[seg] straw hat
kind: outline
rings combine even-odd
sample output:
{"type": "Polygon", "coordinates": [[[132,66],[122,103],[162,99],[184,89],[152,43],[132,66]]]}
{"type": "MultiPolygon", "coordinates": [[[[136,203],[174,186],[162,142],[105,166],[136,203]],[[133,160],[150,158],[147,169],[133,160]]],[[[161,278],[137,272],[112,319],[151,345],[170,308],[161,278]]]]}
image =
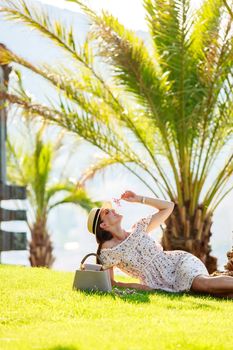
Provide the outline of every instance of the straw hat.
{"type": "Polygon", "coordinates": [[[102,206],[99,208],[92,208],[88,215],[87,224],[88,231],[91,233],[96,234],[96,230],[97,224],[99,217],[101,209],[106,208],[112,209],[113,208],[111,202],[104,202],[102,206]]]}

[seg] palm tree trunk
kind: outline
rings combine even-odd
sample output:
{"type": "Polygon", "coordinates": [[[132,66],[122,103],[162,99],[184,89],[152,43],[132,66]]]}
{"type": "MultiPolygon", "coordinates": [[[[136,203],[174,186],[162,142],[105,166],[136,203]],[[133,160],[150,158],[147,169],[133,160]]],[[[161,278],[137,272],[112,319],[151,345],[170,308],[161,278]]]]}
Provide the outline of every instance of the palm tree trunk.
{"type": "Polygon", "coordinates": [[[178,205],[176,205],[171,215],[166,221],[166,228],[163,233],[162,240],[162,245],[165,250],[182,250],[187,251],[193,254],[202,260],[206,266],[209,273],[212,273],[217,270],[217,258],[210,255],[211,247],[209,243],[211,235],[212,217],[213,213],[209,213],[206,215],[203,214],[203,205],[199,205],[196,209],[194,215],[190,218],[188,207],[189,209],[189,203],[186,203],[186,205],[182,207],[178,207],[178,205]]]}
{"type": "Polygon", "coordinates": [[[53,255],[52,256],[53,246],[50,237],[47,231],[45,223],[47,221],[43,219],[38,219],[34,224],[31,230],[31,235],[32,239],[30,243],[29,242],[30,252],[29,260],[30,262],[32,267],[45,267],[49,268],[53,266],[52,265],[55,259],[53,255]]]}

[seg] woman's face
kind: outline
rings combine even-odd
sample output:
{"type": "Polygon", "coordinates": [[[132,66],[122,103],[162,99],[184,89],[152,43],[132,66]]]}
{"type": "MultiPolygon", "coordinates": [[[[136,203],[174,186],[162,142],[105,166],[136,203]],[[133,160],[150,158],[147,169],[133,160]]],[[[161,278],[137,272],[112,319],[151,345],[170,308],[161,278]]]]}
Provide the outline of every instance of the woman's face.
{"type": "Polygon", "coordinates": [[[115,212],[115,209],[102,208],[101,211],[100,215],[102,222],[100,223],[100,227],[103,229],[111,231],[111,228],[115,227],[121,220],[123,216],[115,212]]]}

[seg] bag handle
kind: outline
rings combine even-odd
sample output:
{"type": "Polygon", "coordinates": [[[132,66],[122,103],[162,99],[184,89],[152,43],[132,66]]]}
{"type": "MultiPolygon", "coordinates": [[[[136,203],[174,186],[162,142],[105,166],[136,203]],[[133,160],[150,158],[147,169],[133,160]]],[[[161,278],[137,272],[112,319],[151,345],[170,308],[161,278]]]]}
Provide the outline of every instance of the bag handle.
{"type": "MultiPolygon", "coordinates": [[[[99,256],[98,254],[94,253],[90,253],[85,256],[84,257],[81,262],[80,265],[80,269],[82,270],[84,269],[83,264],[86,259],[90,256],[96,256],[100,262],[101,264],[102,265],[103,265],[103,261],[102,260],[99,256]]],[[[103,271],[103,266],[102,269],[103,271]]]]}

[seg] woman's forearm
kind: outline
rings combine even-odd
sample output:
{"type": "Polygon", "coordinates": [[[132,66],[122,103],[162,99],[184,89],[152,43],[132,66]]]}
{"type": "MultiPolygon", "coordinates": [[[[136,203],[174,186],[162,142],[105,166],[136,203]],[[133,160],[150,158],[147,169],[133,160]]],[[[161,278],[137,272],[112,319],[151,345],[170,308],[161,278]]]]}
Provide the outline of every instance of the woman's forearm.
{"type": "Polygon", "coordinates": [[[148,286],[142,284],[136,283],[126,283],[114,281],[112,281],[112,285],[114,286],[121,287],[130,288],[134,288],[140,290],[151,290],[153,289],[148,286]]]}
{"type": "Polygon", "coordinates": [[[141,203],[142,203],[142,198],[145,197],[144,204],[149,205],[156,208],[160,210],[169,208],[173,208],[174,206],[174,202],[169,201],[165,200],[143,196],[138,196],[138,202],[141,203]]]}

